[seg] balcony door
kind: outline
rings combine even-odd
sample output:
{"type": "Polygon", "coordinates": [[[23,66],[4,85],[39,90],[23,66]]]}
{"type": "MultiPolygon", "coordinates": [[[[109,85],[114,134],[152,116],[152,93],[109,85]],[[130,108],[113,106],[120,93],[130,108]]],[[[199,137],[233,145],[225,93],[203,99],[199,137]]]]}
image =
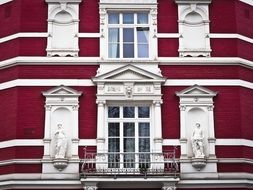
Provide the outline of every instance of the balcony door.
{"type": "Polygon", "coordinates": [[[150,106],[108,106],[107,113],[107,132],[108,136],[107,140],[108,148],[108,168],[133,168],[137,169],[141,167],[150,167],[150,106]]]}

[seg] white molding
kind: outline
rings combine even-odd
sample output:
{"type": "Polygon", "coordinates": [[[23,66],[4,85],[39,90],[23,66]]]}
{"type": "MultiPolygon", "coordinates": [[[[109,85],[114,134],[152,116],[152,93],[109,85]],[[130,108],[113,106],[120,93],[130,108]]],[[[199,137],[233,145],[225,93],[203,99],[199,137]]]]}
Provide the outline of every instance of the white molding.
{"type": "Polygon", "coordinates": [[[41,159],[29,159],[25,158],[27,159],[15,159],[1,160],[0,162],[0,166],[10,165],[15,164],[39,164],[43,163],[41,161],[41,159]]]}
{"type": "Polygon", "coordinates": [[[40,37],[48,37],[48,33],[15,33],[17,34],[13,34],[2,38],[0,38],[0,43],[4,43],[4,42],[12,40],[18,38],[25,38],[40,37]]]}
{"type": "MultiPolygon", "coordinates": [[[[2,69],[13,66],[20,65],[98,65],[101,63],[106,64],[117,63],[118,65],[122,65],[129,64],[129,60],[103,60],[99,57],[45,57],[33,56],[29,57],[23,56],[8,59],[0,62],[0,69],[2,69]]],[[[253,68],[253,63],[252,61],[237,57],[221,57],[205,58],[203,57],[199,58],[187,57],[183,58],[177,57],[159,57],[156,61],[144,60],[132,60],[131,63],[140,64],[159,63],[159,65],[216,65],[241,65],[241,66],[253,68]]]]}
{"type": "Polygon", "coordinates": [[[233,34],[225,33],[213,33],[209,34],[209,37],[212,38],[216,38],[229,39],[233,38],[238,39],[251,43],[253,43],[253,38],[248,37],[240,34],[232,33],[233,34]]]}
{"type": "MultiPolygon", "coordinates": [[[[27,38],[48,37],[48,33],[42,32],[41,33],[35,32],[25,32],[23,33],[17,33],[7,36],[0,38],[0,43],[4,43],[4,42],[12,40],[18,38],[27,38]]],[[[251,43],[253,43],[253,38],[248,37],[240,34],[232,33],[212,33],[208,35],[210,36],[208,37],[213,38],[234,39],[238,39],[251,43]]],[[[179,38],[181,34],[177,33],[157,33],[157,38],[179,38]]],[[[98,33],[79,33],[78,36],[80,38],[100,38],[102,34],[98,33]]]]}
{"type": "Polygon", "coordinates": [[[253,140],[243,139],[216,139],[216,145],[223,146],[244,146],[253,147],[253,140]]]}
{"type": "MultiPolygon", "coordinates": [[[[0,148],[7,148],[17,146],[43,146],[43,139],[16,139],[12,140],[4,141],[0,142],[0,148]]],[[[253,140],[245,139],[216,139],[216,146],[244,146],[253,147],[253,140]]],[[[80,139],[79,142],[79,146],[95,146],[98,144],[97,143],[96,139],[80,139]]],[[[163,146],[179,146],[180,144],[179,139],[163,139],[163,146]]]]}
{"type": "Polygon", "coordinates": [[[249,5],[253,6],[253,0],[238,0],[249,5]]]}
{"type": "Polygon", "coordinates": [[[16,139],[12,140],[4,141],[0,142],[0,147],[1,149],[6,148],[17,146],[43,146],[43,140],[41,139],[16,139]]]}
{"type": "MultiPolygon", "coordinates": [[[[0,149],[12,147],[19,146],[44,146],[43,139],[15,139],[11,140],[5,141],[0,142],[0,149]]],[[[96,139],[80,139],[79,142],[79,146],[96,146],[96,139]]]]}
{"type": "MultiPolygon", "coordinates": [[[[253,140],[243,139],[216,139],[216,146],[244,146],[253,147],[253,140]]],[[[180,143],[179,139],[163,139],[163,146],[179,146],[180,144],[180,143]]]]}
{"type": "Polygon", "coordinates": [[[0,5],[13,1],[14,0],[0,0],[0,5]]]}
{"type": "MultiPolygon", "coordinates": [[[[70,86],[95,86],[91,79],[16,79],[11,81],[0,83],[0,90],[3,90],[14,87],[27,86],[57,86],[61,85],[70,86]]],[[[236,86],[243,87],[251,89],[253,89],[253,83],[238,79],[185,79],[171,79],[164,82],[166,83],[161,86],[190,86],[196,84],[200,85],[201,86],[236,86]]]]}
{"type": "Polygon", "coordinates": [[[80,139],[79,142],[79,146],[96,146],[97,144],[97,140],[95,139],[80,139]]]}
{"type": "Polygon", "coordinates": [[[101,34],[99,33],[79,33],[78,36],[80,38],[100,38],[101,34]]]}
{"type": "Polygon", "coordinates": [[[196,84],[202,86],[239,86],[251,89],[253,89],[253,83],[238,79],[191,79],[169,79],[171,80],[167,80],[163,86],[190,86],[196,84]]]}

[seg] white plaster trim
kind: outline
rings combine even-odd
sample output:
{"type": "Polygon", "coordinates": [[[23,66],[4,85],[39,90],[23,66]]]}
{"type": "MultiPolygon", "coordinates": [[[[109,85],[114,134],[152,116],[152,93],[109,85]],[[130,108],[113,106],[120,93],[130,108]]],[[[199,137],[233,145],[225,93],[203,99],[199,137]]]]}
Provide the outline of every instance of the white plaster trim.
{"type": "Polygon", "coordinates": [[[253,140],[243,139],[216,139],[216,145],[225,146],[244,146],[253,147],[253,140]]]}
{"type": "Polygon", "coordinates": [[[180,143],[179,139],[163,139],[163,146],[179,146],[180,144],[180,143]]]}
{"type": "Polygon", "coordinates": [[[164,86],[190,86],[196,84],[200,86],[239,86],[251,89],[253,89],[253,83],[238,79],[199,79],[192,79],[194,80],[186,79],[170,79],[165,82],[164,86]]]}
{"type": "MultiPolygon", "coordinates": [[[[238,39],[251,43],[253,43],[253,38],[248,37],[240,34],[232,33],[210,33],[209,36],[210,38],[214,38],[231,39],[238,39]]],[[[157,38],[179,38],[180,36],[180,34],[178,33],[158,33],[157,36],[157,38]]]]}
{"type": "Polygon", "coordinates": [[[96,146],[97,144],[96,139],[80,139],[79,142],[79,146],[96,146]]]}
{"type": "MultiPolygon", "coordinates": [[[[253,147],[253,140],[243,139],[216,139],[216,145],[219,146],[244,146],[253,147]]],[[[163,146],[179,146],[180,144],[179,139],[164,139],[163,142],[163,146]]]]}
{"type": "Polygon", "coordinates": [[[18,38],[23,38],[28,37],[26,38],[35,37],[46,37],[49,35],[46,33],[18,33],[11,35],[1,38],[0,39],[0,43],[4,43],[4,42],[12,40],[18,38]]]}
{"type": "MultiPolygon", "coordinates": [[[[103,60],[99,57],[43,57],[35,56],[26,57],[21,56],[19,57],[12,58],[0,62],[0,69],[17,65],[71,65],[86,65],[99,65],[100,63],[104,63],[108,64],[115,63],[124,65],[125,64],[129,64],[129,60],[103,60]]],[[[159,65],[184,65],[182,64],[189,65],[240,65],[253,68],[253,63],[252,61],[237,57],[225,57],[207,58],[203,57],[199,58],[189,57],[182,58],[178,57],[159,57],[156,61],[152,60],[131,60],[131,63],[141,64],[146,63],[144,64],[153,63],[159,63],[159,65]]]]}
{"type": "Polygon", "coordinates": [[[228,39],[232,38],[236,38],[250,43],[253,43],[253,39],[240,34],[235,34],[219,33],[212,33],[208,35],[211,37],[209,38],[221,38],[225,39],[229,38],[228,39]]]}
{"type": "MultiPolygon", "coordinates": [[[[61,85],[70,86],[95,86],[91,79],[16,79],[11,81],[0,83],[0,90],[3,90],[14,87],[27,86],[57,86],[61,85]]],[[[163,86],[191,86],[195,84],[197,84],[201,86],[238,86],[253,89],[253,83],[242,80],[236,79],[198,79],[194,80],[182,79],[169,79],[171,80],[167,80],[163,86]]]]}
{"type": "Polygon", "coordinates": [[[0,84],[0,90],[1,90],[13,87],[22,86],[58,86],[62,85],[69,86],[94,86],[93,82],[89,79],[79,79],[81,80],[75,79],[18,79],[3,83],[0,84]]]}
{"type": "Polygon", "coordinates": [[[0,0],[0,5],[7,3],[11,1],[14,1],[12,0],[0,0]]]}
{"type": "Polygon", "coordinates": [[[41,159],[11,159],[7,160],[1,160],[0,162],[0,166],[10,165],[15,164],[41,164],[41,159]]]}
{"type": "Polygon", "coordinates": [[[43,146],[43,140],[41,139],[14,139],[16,140],[12,140],[4,141],[0,142],[0,148],[5,148],[17,146],[43,146]]]}
{"type": "MultiPolygon", "coordinates": [[[[43,37],[48,37],[48,33],[42,32],[43,33],[39,33],[33,32],[35,33],[29,32],[25,33],[18,33],[14,34],[1,38],[0,39],[0,43],[4,43],[4,42],[12,40],[18,38],[24,38],[43,37]]],[[[234,39],[232,38],[238,39],[251,43],[253,43],[253,39],[243,35],[234,33],[212,33],[208,35],[211,38],[217,38],[230,39],[234,39]]],[[[181,34],[177,33],[157,33],[157,38],[179,38],[181,34]]],[[[100,38],[102,34],[98,33],[79,33],[78,36],[80,38],[100,38]]]]}
{"type": "MultiPolygon", "coordinates": [[[[4,141],[0,142],[0,149],[5,148],[17,146],[44,146],[43,139],[16,139],[12,140],[4,141]]],[[[80,139],[79,142],[79,146],[96,146],[96,139],[80,139]]]]}
{"type": "Polygon", "coordinates": [[[179,38],[180,36],[180,34],[178,33],[157,33],[157,38],[179,38]]]}
{"type": "Polygon", "coordinates": [[[99,33],[79,33],[78,36],[80,38],[100,38],[101,34],[99,33]]]}
{"type": "Polygon", "coordinates": [[[238,0],[249,5],[253,6],[253,0],[238,0]]]}

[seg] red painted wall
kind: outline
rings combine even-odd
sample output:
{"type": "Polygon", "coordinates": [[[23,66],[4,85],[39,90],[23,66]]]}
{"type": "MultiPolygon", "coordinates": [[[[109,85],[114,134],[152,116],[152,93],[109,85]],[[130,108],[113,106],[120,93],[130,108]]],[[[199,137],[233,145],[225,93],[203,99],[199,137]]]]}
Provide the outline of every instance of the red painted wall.
{"type": "Polygon", "coordinates": [[[28,0],[22,0],[21,3],[21,14],[19,15],[20,17],[20,32],[47,32],[47,17],[48,7],[47,3],[43,0],[38,0],[34,1],[28,0]]]}
{"type": "Polygon", "coordinates": [[[178,57],[178,50],[179,44],[178,39],[172,39],[160,38],[162,39],[158,39],[158,57],[178,57]]]}
{"type": "Polygon", "coordinates": [[[12,88],[12,89],[5,90],[1,90],[0,93],[0,108],[1,112],[0,117],[0,124],[1,128],[0,133],[0,141],[15,139],[16,135],[17,115],[17,95],[18,93],[16,88],[12,88]]]}
{"type": "Polygon", "coordinates": [[[252,28],[253,24],[253,16],[252,11],[253,13],[253,7],[247,4],[240,1],[235,1],[236,8],[235,9],[236,17],[237,33],[248,37],[253,38],[253,32],[252,28]]]}
{"type": "Polygon", "coordinates": [[[80,98],[79,121],[79,138],[94,139],[96,139],[97,135],[97,114],[96,95],[96,87],[81,87],[79,88],[74,88],[77,89],[83,92],[83,94],[80,98]]]}
{"type": "Polygon", "coordinates": [[[41,173],[42,171],[42,165],[40,164],[31,164],[33,165],[25,164],[10,164],[12,165],[0,166],[0,175],[15,173],[41,173]]]}
{"type": "Polygon", "coordinates": [[[177,33],[178,31],[178,16],[177,5],[174,1],[162,0],[158,0],[158,18],[157,16],[158,22],[158,32],[161,33],[177,33]]]}
{"type": "Polygon", "coordinates": [[[235,1],[237,0],[212,0],[212,2],[209,7],[210,30],[211,33],[236,33],[236,22],[235,5],[235,1]]]}
{"type": "Polygon", "coordinates": [[[17,159],[26,159],[24,158],[31,159],[41,159],[43,156],[43,149],[45,149],[41,146],[29,146],[31,147],[23,146],[15,146],[17,147],[12,147],[0,149],[0,160],[17,159]]]}
{"type": "Polygon", "coordinates": [[[179,102],[178,98],[175,94],[175,92],[183,88],[177,87],[163,87],[162,89],[163,99],[163,103],[161,107],[162,115],[162,137],[166,139],[175,139],[180,138],[180,119],[179,102]]]}
{"type": "Polygon", "coordinates": [[[80,48],[79,56],[82,57],[82,56],[89,57],[98,57],[100,56],[99,51],[99,38],[79,38],[79,50],[80,48]]]}
{"type": "Polygon", "coordinates": [[[238,54],[237,49],[237,39],[216,39],[212,38],[214,39],[210,39],[211,49],[212,49],[211,56],[214,57],[237,57],[238,54]]]}
{"type": "Polygon", "coordinates": [[[9,2],[0,6],[0,26],[4,26],[5,27],[1,27],[0,34],[0,38],[19,32],[20,20],[20,7],[21,1],[12,1],[10,2],[9,2]]]}
{"type": "Polygon", "coordinates": [[[6,68],[1,70],[0,73],[0,83],[6,82],[11,80],[20,79],[64,79],[90,79],[96,75],[96,70],[97,72],[98,66],[96,65],[71,65],[71,63],[68,65],[22,65],[6,68]]]}
{"type": "Polygon", "coordinates": [[[87,1],[83,1],[79,6],[79,20],[80,18],[79,31],[82,32],[88,32],[95,33],[99,32],[99,0],[89,0],[87,1]]]}
{"type": "Polygon", "coordinates": [[[251,173],[253,172],[253,168],[252,164],[248,164],[236,163],[218,163],[217,166],[218,172],[246,172],[251,173]]]}
{"type": "MultiPolygon", "coordinates": [[[[241,112],[241,118],[242,136],[243,138],[253,140],[252,130],[253,118],[252,109],[253,111],[253,90],[251,89],[245,88],[241,88],[240,90],[240,94],[241,112]]],[[[252,156],[253,158],[253,153],[252,156]]]]}
{"type": "Polygon", "coordinates": [[[0,61],[18,56],[46,56],[46,51],[47,39],[45,38],[20,38],[2,43],[0,43],[0,50],[1,52],[0,57],[0,61]]]}

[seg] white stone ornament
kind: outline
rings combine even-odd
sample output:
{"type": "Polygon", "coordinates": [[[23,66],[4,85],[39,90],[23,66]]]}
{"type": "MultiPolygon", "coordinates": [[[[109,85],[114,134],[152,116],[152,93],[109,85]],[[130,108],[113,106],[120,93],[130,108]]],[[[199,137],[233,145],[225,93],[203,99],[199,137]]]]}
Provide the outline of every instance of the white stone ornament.
{"type": "Polygon", "coordinates": [[[196,159],[197,158],[203,158],[205,157],[204,150],[204,134],[202,129],[200,123],[196,123],[196,125],[193,131],[191,141],[192,139],[192,147],[193,153],[196,159]]]}
{"type": "Polygon", "coordinates": [[[60,158],[64,158],[66,157],[67,145],[67,137],[62,126],[62,124],[58,124],[58,128],[55,134],[55,157],[56,159],[60,158]]]}

